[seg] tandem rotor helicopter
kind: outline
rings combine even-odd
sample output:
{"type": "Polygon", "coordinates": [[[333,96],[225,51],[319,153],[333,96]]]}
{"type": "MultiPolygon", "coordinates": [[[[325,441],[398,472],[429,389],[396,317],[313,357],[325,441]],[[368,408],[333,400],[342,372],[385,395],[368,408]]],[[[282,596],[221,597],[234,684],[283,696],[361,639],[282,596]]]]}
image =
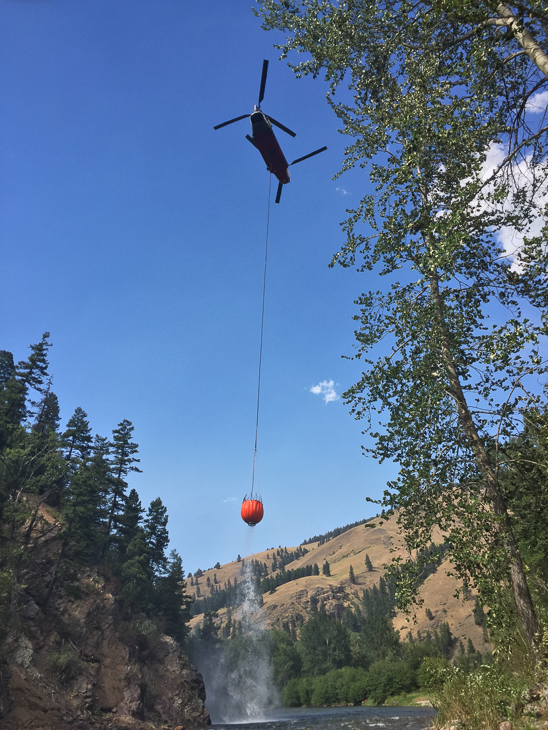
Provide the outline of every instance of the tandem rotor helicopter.
{"type": "Polygon", "coordinates": [[[297,136],[294,132],[270,116],[261,111],[259,104],[263,101],[269,62],[265,59],[263,63],[258,103],[251,114],[244,114],[213,127],[216,130],[249,117],[251,122],[253,135],[246,137],[260,153],[267,166],[267,170],[275,175],[279,182],[275,202],[279,204],[283,185],[290,183],[289,167],[309,158],[326,150],[325,146],[293,161],[288,163],[275,136],[272,125],[277,127],[291,136],[297,136]]]}

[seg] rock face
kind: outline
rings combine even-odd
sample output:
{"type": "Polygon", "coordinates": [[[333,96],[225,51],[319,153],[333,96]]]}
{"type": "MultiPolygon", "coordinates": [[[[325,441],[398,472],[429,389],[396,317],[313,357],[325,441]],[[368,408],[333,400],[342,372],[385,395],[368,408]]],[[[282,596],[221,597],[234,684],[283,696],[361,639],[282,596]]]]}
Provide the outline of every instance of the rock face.
{"type": "Polygon", "coordinates": [[[123,621],[107,579],[88,568],[73,583],[70,597],[66,591],[52,597],[43,609],[29,592],[22,595],[23,608],[17,627],[9,633],[4,651],[6,662],[0,665],[0,725],[7,730],[26,728],[61,730],[72,728],[143,727],[183,726],[187,729],[210,725],[209,714],[205,707],[205,689],[201,675],[188,661],[176,640],[160,633],[151,621],[123,621]]]}

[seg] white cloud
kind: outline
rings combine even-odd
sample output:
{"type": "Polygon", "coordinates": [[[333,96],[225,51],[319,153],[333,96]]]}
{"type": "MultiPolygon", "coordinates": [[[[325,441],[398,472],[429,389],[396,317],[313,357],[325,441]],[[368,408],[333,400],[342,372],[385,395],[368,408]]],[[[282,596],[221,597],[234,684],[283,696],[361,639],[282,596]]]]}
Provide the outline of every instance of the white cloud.
{"type": "Polygon", "coordinates": [[[316,385],[310,388],[310,392],[312,393],[321,395],[324,399],[325,403],[337,400],[339,397],[336,392],[334,388],[334,380],[325,380],[316,385]]]}
{"type": "Polygon", "coordinates": [[[349,190],[348,192],[344,187],[336,187],[336,191],[340,192],[341,194],[345,196],[350,194],[349,190]]]}
{"type": "Polygon", "coordinates": [[[234,497],[230,497],[232,498],[228,498],[224,500],[223,499],[223,503],[237,501],[238,498],[234,497]]]}
{"type": "Polygon", "coordinates": [[[526,105],[526,110],[530,113],[536,114],[546,112],[548,105],[548,90],[542,91],[535,94],[529,99],[526,105]]]}
{"type": "MultiPolygon", "coordinates": [[[[533,237],[539,235],[545,222],[544,216],[538,215],[525,231],[518,232],[513,228],[504,225],[495,235],[503,246],[505,253],[512,257],[518,256],[524,237],[533,237]]],[[[482,171],[482,176],[484,180],[488,179],[504,160],[509,152],[501,143],[490,146],[482,171]]],[[[532,182],[532,172],[529,167],[529,157],[516,164],[512,164],[512,175],[514,189],[531,187],[532,182]]],[[[548,192],[544,186],[544,190],[538,193],[535,201],[540,209],[548,203],[548,192]]],[[[514,261],[513,268],[519,270],[519,261],[514,261]]],[[[545,95],[548,102],[548,92],[543,92],[535,96],[545,95]]],[[[505,206],[510,204],[509,200],[505,206]]]]}

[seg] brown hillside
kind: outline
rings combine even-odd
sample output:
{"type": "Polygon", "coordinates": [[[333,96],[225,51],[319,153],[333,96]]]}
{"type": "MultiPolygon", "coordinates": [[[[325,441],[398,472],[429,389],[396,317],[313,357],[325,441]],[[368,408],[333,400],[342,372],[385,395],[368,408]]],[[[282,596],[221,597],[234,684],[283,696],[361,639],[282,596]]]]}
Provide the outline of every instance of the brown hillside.
{"type": "MultiPolygon", "coordinates": [[[[324,600],[327,612],[341,616],[345,606],[350,604],[364,588],[369,588],[376,584],[385,571],[383,566],[390,563],[394,556],[405,554],[402,538],[399,533],[396,518],[392,517],[379,525],[380,519],[374,519],[365,525],[359,525],[322,544],[314,543],[303,546],[309,551],[306,555],[286,565],[284,569],[289,570],[318,563],[320,575],[304,577],[287,583],[277,588],[274,593],[263,593],[264,608],[267,626],[279,628],[297,614],[306,616],[312,595],[324,600]],[[324,576],[321,572],[325,560],[329,561],[331,576],[324,576]],[[373,571],[367,572],[365,565],[366,553],[373,564],[373,571]],[[351,584],[349,578],[350,565],[355,573],[356,584],[351,584]]],[[[424,602],[413,617],[407,617],[399,611],[394,618],[394,625],[404,639],[410,630],[414,634],[438,628],[441,623],[447,622],[454,636],[466,643],[470,637],[477,649],[484,650],[481,627],[475,625],[472,613],[475,601],[458,599],[453,596],[459,585],[454,578],[446,575],[451,564],[445,562],[433,575],[429,576],[421,588],[420,597],[424,602]],[[430,609],[433,619],[428,619],[426,609],[430,609]]],[[[242,580],[242,562],[234,561],[215,569],[206,570],[199,579],[201,597],[209,596],[214,588],[207,588],[207,577],[213,586],[215,577],[221,589],[227,581],[242,580]]],[[[243,558],[246,563],[254,560],[267,564],[269,576],[272,571],[272,560],[276,550],[267,550],[243,558]]],[[[204,617],[201,613],[191,620],[191,627],[199,625],[204,617]]],[[[196,589],[187,579],[187,590],[191,596],[196,597],[196,589]]],[[[221,609],[218,616],[224,623],[226,611],[221,609]]],[[[294,551],[296,547],[287,547],[288,552],[294,551]]],[[[441,542],[440,535],[435,542],[441,542]]]]}

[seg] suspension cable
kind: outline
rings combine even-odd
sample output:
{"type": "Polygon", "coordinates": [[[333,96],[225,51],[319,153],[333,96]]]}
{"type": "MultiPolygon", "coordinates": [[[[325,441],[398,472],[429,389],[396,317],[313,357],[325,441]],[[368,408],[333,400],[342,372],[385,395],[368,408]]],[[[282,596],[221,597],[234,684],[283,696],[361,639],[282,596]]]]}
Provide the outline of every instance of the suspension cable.
{"type": "Polygon", "coordinates": [[[272,174],[269,174],[269,181],[266,231],[265,246],[264,272],[263,277],[262,305],[259,354],[258,379],[256,416],[256,422],[254,451],[252,467],[252,481],[250,498],[253,499],[253,493],[255,482],[256,461],[257,449],[257,442],[259,418],[260,400],[261,375],[264,323],[265,299],[268,252],[269,222],[270,212],[271,188],[272,174]]]}

